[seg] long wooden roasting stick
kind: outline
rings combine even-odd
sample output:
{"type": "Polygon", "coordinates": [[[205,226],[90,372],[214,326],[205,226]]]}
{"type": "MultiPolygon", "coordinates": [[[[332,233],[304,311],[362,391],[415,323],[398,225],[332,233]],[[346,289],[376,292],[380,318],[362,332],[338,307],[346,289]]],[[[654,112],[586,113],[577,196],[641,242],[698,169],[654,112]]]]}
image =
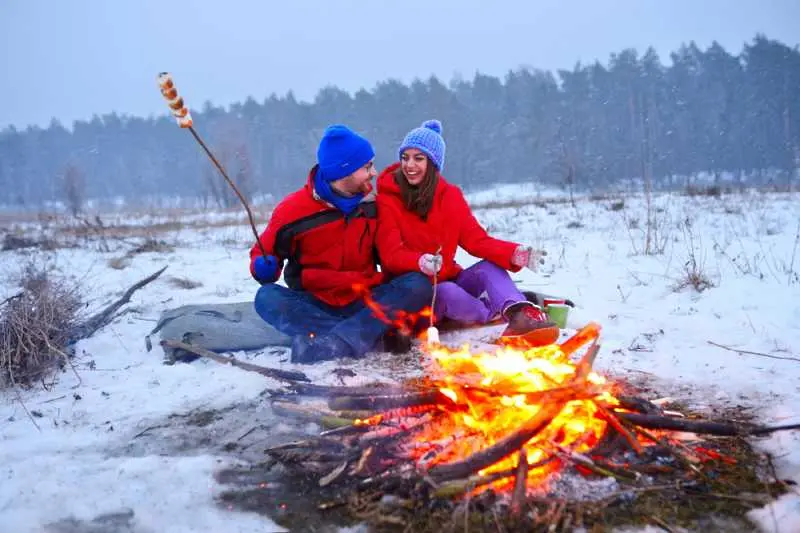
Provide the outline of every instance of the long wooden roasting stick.
{"type": "Polygon", "coordinates": [[[170,73],[161,71],[158,76],[159,88],[179,126],[184,129],[188,129],[226,181],[233,190],[247,212],[250,225],[261,252],[264,257],[268,255],[260,241],[253,214],[248,202],[235,184],[229,177],[220,163],[200,137],[193,127],[193,119],[183,99],[179,94],[170,73]]]}

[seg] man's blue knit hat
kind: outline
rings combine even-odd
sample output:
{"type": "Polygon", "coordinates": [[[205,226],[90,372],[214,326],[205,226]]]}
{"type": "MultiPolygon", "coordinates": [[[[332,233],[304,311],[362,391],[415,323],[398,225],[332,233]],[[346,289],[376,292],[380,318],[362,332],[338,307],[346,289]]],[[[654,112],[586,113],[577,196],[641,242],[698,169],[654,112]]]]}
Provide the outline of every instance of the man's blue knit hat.
{"type": "Polygon", "coordinates": [[[354,132],[345,125],[336,124],[330,126],[325,130],[317,151],[317,161],[319,165],[319,172],[324,181],[331,182],[348,176],[352,174],[375,157],[375,152],[369,141],[354,132]]]}
{"type": "Polygon", "coordinates": [[[427,120],[419,127],[412,130],[407,134],[398,151],[398,156],[401,157],[403,152],[409,148],[415,148],[425,153],[428,157],[435,165],[440,172],[444,169],[446,144],[441,134],[442,128],[441,122],[437,120],[427,120]]]}

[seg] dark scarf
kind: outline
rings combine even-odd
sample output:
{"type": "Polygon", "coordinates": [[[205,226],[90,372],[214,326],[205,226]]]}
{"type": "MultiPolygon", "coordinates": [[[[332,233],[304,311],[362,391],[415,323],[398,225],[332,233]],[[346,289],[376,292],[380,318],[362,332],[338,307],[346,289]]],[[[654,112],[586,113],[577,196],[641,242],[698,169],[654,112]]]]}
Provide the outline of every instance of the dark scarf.
{"type": "Polygon", "coordinates": [[[326,180],[323,175],[322,171],[318,168],[314,176],[314,188],[317,194],[320,198],[336,207],[346,215],[350,215],[358,206],[364,197],[365,193],[359,193],[352,196],[344,196],[336,192],[331,186],[331,182],[326,180]]]}

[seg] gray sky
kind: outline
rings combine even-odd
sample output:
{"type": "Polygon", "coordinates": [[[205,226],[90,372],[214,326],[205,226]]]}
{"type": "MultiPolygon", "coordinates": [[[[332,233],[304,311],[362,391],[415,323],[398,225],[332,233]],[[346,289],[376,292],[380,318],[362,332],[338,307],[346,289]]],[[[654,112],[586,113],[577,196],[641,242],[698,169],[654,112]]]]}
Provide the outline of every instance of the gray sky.
{"type": "Polygon", "coordinates": [[[0,0],[0,126],[47,125],[53,116],[68,126],[75,120],[113,111],[142,116],[167,112],[154,80],[158,72],[169,69],[191,107],[200,108],[206,99],[223,106],[252,96],[260,101],[273,92],[282,95],[291,89],[302,100],[312,99],[320,87],[333,84],[351,92],[392,77],[406,82],[436,73],[446,84],[456,72],[470,79],[476,71],[501,76],[510,69],[525,65],[545,69],[570,68],[578,61],[608,60],[609,54],[631,46],[641,51],[652,44],[664,60],[683,42],[694,40],[703,48],[715,39],[734,54],[759,31],[794,47],[800,42],[800,0],[403,0],[285,0],[281,2],[266,0],[0,0]]]}

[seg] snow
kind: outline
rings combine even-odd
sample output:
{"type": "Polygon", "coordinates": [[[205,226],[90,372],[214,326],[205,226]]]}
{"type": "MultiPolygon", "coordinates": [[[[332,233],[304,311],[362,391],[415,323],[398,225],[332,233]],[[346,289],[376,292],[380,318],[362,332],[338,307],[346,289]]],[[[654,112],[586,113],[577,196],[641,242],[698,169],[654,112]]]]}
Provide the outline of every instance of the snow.
{"type": "MultiPolygon", "coordinates": [[[[15,293],[14,274],[31,256],[45,262],[52,271],[76,279],[94,310],[109,302],[130,285],[167,264],[163,277],[134,295],[128,313],[77,346],[76,375],[68,369],[51,388],[2,392],[0,405],[0,531],[66,531],[65,524],[76,523],[86,531],[105,515],[130,513],[130,532],[283,531],[265,516],[225,508],[214,500],[223,488],[212,475],[237,460],[204,441],[213,430],[215,437],[234,440],[258,422],[271,423],[269,439],[297,431],[278,422],[258,399],[261,392],[278,384],[264,377],[209,361],[164,366],[159,347],[147,353],[144,340],[162,311],[189,303],[234,302],[252,299],[256,288],[246,269],[252,234],[239,213],[209,213],[205,219],[194,213],[155,237],[177,247],[173,252],[136,254],[125,269],[111,269],[107,263],[131,247],[111,239],[112,252],[99,252],[95,242],[85,241],[82,249],[0,252],[0,299],[15,293]],[[169,415],[246,405],[252,409],[207,428],[183,427],[169,415]],[[144,429],[170,424],[163,440],[137,437],[144,429]],[[199,288],[184,290],[169,283],[172,276],[203,282],[199,288]],[[25,413],[19,399],[37,416],[38,430],[25,413]]],[[[714,198],[658,194],[651,214],[658,227],[651,244],[664,253],[644,256],[647,213],[643,197],[624,196],[624,208],[612,205],[623,198],[550,202],[534,187],[504,188],[471,196],[481,221],[494,235],[548,250],[548,261],[538,274],[526,271],[512,275],[522,287],[572,298],[578,306],[569,315],[568,328],[580,327],[591,319],[603,325],[602,347],[596,366],[599,371],[646,384],[657,392],[702,408],[740,404],[753,409],[762,424],[800,423],[800,251],[798,247],[800,204],[797,194],[744,193],[714,198]],[[689,287],[676,289],[693,265],[714,285],[700,293],[689,287]],[[786,359],[728,351],[711,343],[786,359]]],[[[338,383],[331,370],[342,365],[357,372],[346,384],[402,379],[404,374],[385,353],[367,359],[298,367],[319,383],[338,383]]],[[[752,441],[771,455],[781,478],[800,482],[800,432],[792,431],[752,441]]],[[[796,490],[748,516],[764,531],[800,532],[800,497],[796,490]]],[[[270,349],[254,354],[235,354],[259,364],[292,369],[284,349],[270,349]]],[[[457,343],[469,337],[467,332],[442,334],[443,341],[457,343]]],[[[161,218],[154,213],[137,222],[142,228],[161,218]]],[[[131,217],[114,213],[115,218],[136,225],[131,217]]],[[[460,263],[468,266],[474,259],[462,253],[460,263]]]]}

